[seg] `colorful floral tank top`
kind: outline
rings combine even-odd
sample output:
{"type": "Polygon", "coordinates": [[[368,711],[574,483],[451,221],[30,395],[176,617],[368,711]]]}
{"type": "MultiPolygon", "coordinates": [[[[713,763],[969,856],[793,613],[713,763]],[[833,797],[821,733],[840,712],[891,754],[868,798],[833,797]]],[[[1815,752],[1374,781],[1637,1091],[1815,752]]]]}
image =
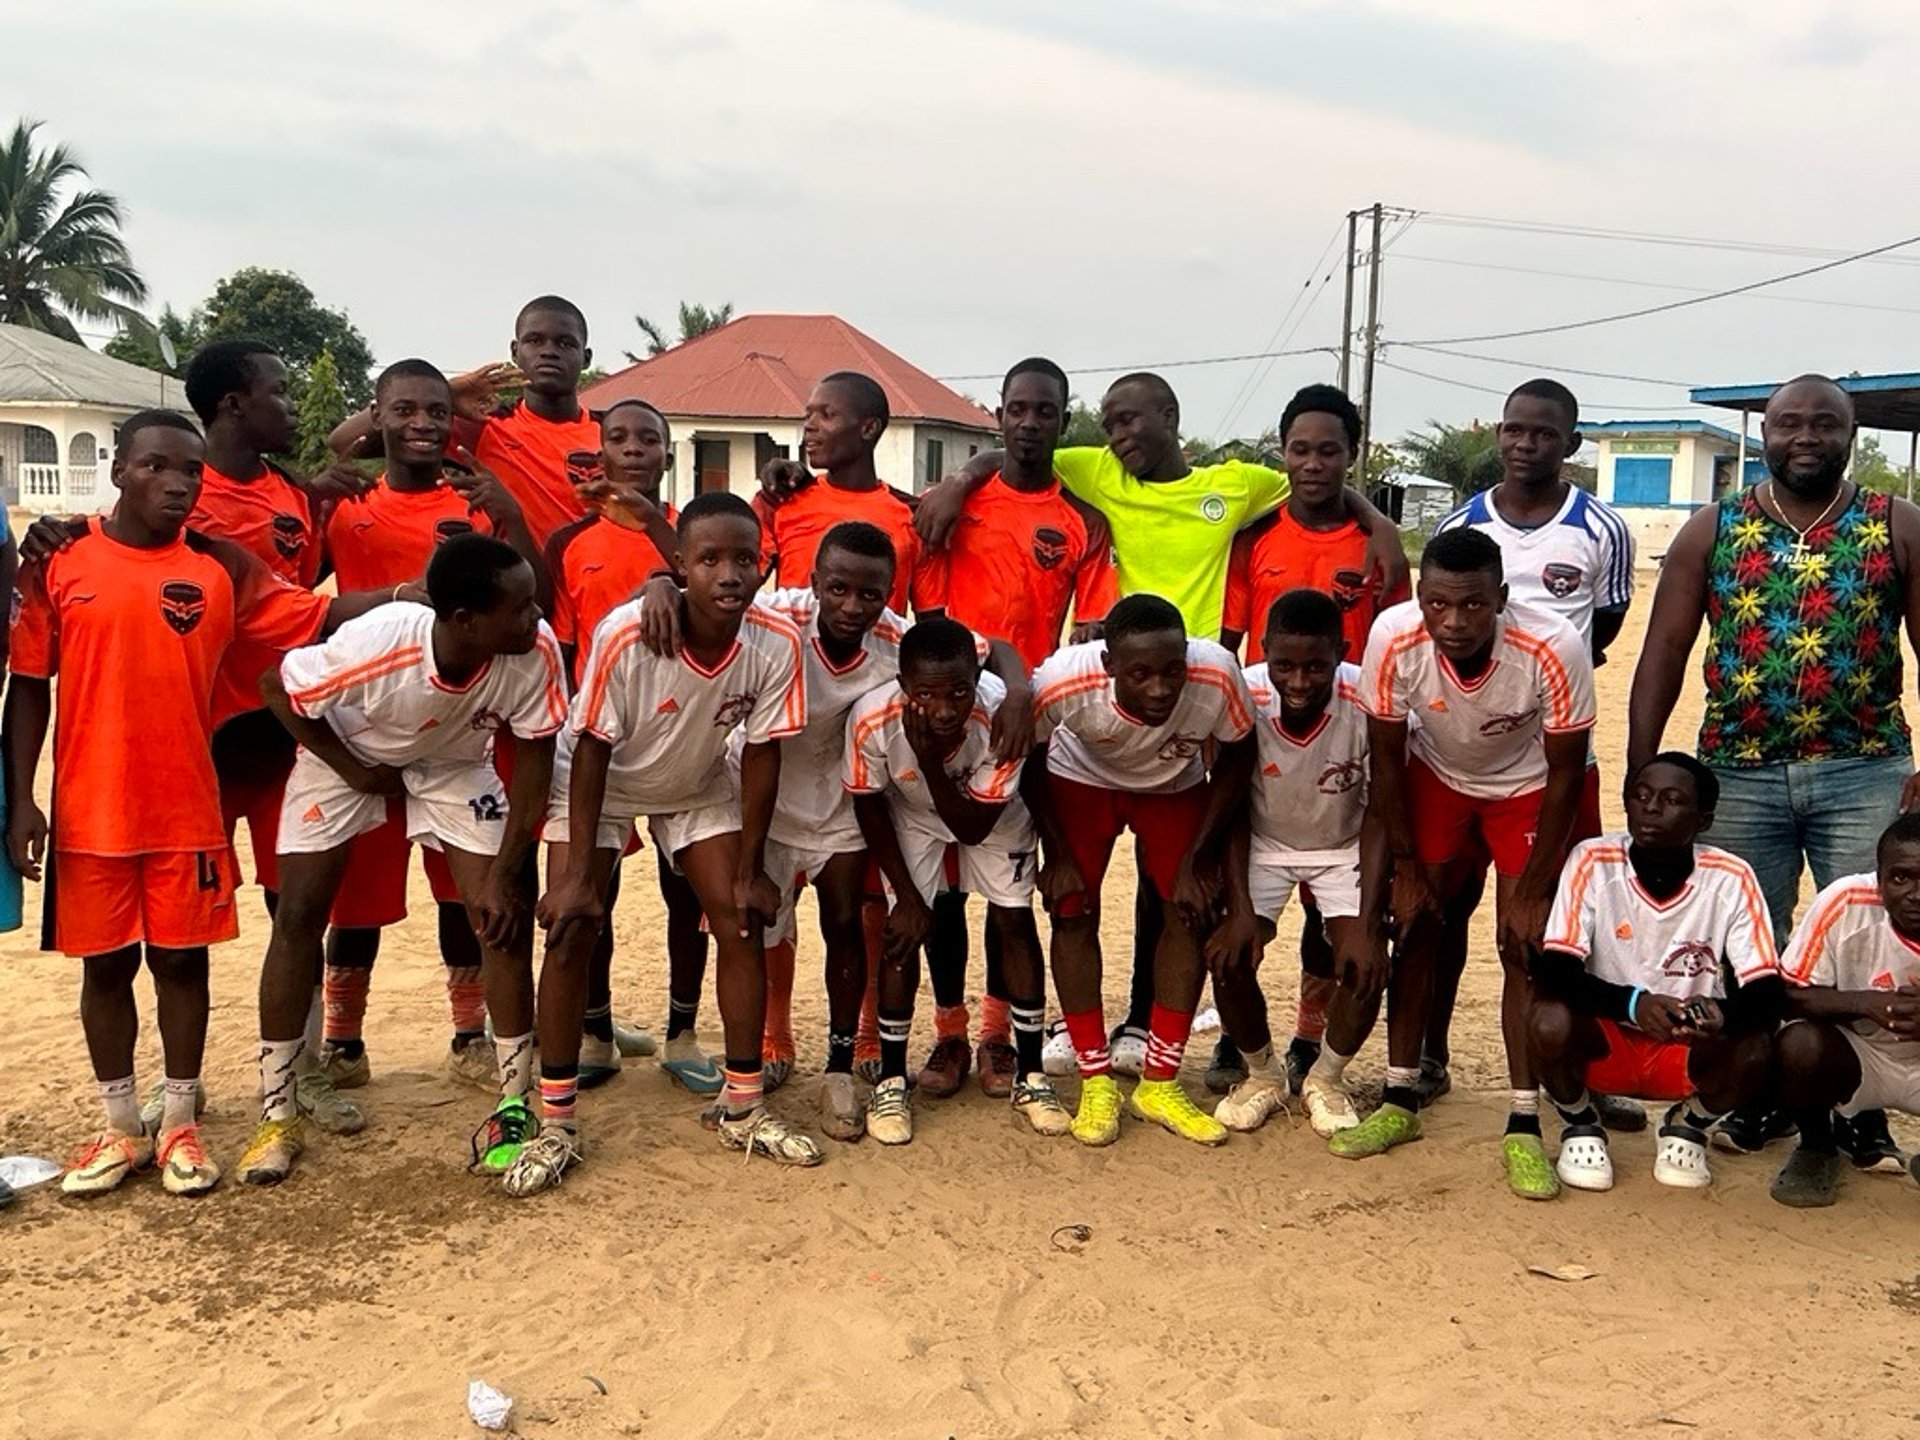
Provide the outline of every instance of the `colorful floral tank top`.
{"type": "Polygon", "coordinates": [[[1708,575],[1708,646],[1704,668],[1706,708],[1698,746],[1701,759],[1718,766],[1747,767],[1812,759],[1908,755],[1912,745],[1901,706],[1902,676],[1900,637],[1904,600],[1891,539],[1891,496],[1859,490],[1839,515],[1808,532],[1802,547],[1795,533],[1759,505],[1756,486],[1721,504],[1708,575]]]}

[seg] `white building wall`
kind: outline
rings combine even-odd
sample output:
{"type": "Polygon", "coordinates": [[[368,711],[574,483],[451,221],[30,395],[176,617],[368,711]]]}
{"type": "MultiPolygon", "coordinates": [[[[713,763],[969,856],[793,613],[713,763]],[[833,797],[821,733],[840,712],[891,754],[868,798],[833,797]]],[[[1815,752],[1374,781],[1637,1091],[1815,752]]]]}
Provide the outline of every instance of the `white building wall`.
{"type": "Polygon", "coordinates": [[[110,459],[100,459],[100,451],[112,452],[114,427],[133,411],[85,406],[32,406],[0,405],[0,477],[12,502],[34,513],[87,513],[111,510],[115,493],[110,480],[110,459]],[[26,430],[31,427],[48,431],[53,437],[56,457],[51,461],[27,462],[26,430]],[[73,441],[82,434],[93,438],[84,455],[74,450],[73,441]]]}

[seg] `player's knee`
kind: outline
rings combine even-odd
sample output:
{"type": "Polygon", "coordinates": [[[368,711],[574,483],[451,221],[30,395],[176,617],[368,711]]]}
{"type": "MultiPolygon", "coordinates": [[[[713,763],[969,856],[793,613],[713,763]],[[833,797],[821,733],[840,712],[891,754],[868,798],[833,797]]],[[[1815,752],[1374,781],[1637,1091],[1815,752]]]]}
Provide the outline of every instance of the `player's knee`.
{"type": "Polygon", "coordinates": [[[1829,1051],[1828,1038],[1823,1026],[1813,1021],[1801,1020],[1788,1023],[1774,1038],[1774,1050],[1783,1076],[1801,1078],[1812,1076],[1823,1068],[1829,1051]]]}
{"type": "Polygon", "coordinates": [[[1571,1049],[1577,1020],[1571,1008],[1562,1001],[1548,998],[1535,999],[1529,1015],[1528,1032],[1535,1056],[1559,1057],[1571,1049]]]}

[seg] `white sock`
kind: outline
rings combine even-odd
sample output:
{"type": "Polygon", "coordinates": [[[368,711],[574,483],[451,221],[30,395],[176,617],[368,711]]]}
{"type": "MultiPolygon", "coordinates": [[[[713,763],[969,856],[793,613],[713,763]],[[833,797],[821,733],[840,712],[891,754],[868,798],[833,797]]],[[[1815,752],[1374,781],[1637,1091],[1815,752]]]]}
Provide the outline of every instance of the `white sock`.
{"type": "Polygon", "coordinates": [[[197,1095],[200,1082],[198,1076],[182,1079],[167,1075],[165,1080],[164,1103],[160,1129],[165,1132],[194,1124],[197,1095]]]}
{"type": "Polygon", "coordinates": [[[302,1037],[285,1041],[261,1040],[259,1058],[263,1104],[262,1117],[266,1120],[290,1120],[297,1116],[295,1089],[306,1041],[302,1037]]]}
{"type": "Polygon", "coordinates": [[[297,1061],[298,1073],[317,1073],[321,1068],[321,1056],[325,1040],[325,1024],[323,988],[316,986],[313,993],[303,1035],[303,1049],[297,1061]]]}
{"type": "Polygon", "coordinates": [[[1407,1067],[1397,1067],[1390,1064],[1385,1068],[1385,1087],[1390,1088],[1401,1088],[1412,1089],[1417,1086],[1420,1075],[1419,1066],[1407,1067]]]}
{"type": "Polygon", "coordinates": [[[1344,1072],[1354,1056],[1340,1054],[1329,1044],[1323,1043],[1319,1054],[1309,1072],[1310,1076],[1326,1083],[1338,1086],[1344,1084],[1344,1072]]]}
{"type": "Polygon", "coordinates": [[[136,1079],[131,1074],[121,1079],[97,1082],[98,1091],[105,1110],[108,1127],[120,1133],[137,1136],[141,1133],[142,1125],[139,1106],[136,1099],[136,1079]]]}
{"type": "Polygon", "coordinates": [[[1250,1075],[1270,1076],[1274,1070],[1274,1048],[1270,1043],[1257,1050],[1249,1050],[1241,1052],[1250,1075]]]}
{"type": "Polygon", "coordinates": [[[1539,1089],[1536,1087],[1528,1089],[1510,1089],[1510,1114],[1537,1116],[1539,1112],[1539,1089]]]}
{"type": "Polygon", "coordinates": [[[534,1079],[534,1037],[531,1032],[517,1037],[496,1035],[494,1042],[500,1075],[502,1096],[508,1098],[527,1095],[532,1091],[534,1079]]]}

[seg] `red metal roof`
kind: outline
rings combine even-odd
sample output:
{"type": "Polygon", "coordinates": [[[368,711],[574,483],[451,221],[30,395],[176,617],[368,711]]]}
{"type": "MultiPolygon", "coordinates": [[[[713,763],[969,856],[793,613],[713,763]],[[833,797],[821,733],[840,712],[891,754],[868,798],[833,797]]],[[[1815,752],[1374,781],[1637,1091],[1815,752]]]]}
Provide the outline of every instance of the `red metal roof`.
{"type": "Polygon", "coordinates": [[[844,369],[865,373],[884,387],[895,419],[929,420],[965,428],[994,430],[994,417],[836,315],[751,314],[740,317],[661,354],[618,371],[582,392],[582,400],[596,411],[623,399],[642,398],[670,417],[802,419],[808,393],[822,376],[844,369]]]}

